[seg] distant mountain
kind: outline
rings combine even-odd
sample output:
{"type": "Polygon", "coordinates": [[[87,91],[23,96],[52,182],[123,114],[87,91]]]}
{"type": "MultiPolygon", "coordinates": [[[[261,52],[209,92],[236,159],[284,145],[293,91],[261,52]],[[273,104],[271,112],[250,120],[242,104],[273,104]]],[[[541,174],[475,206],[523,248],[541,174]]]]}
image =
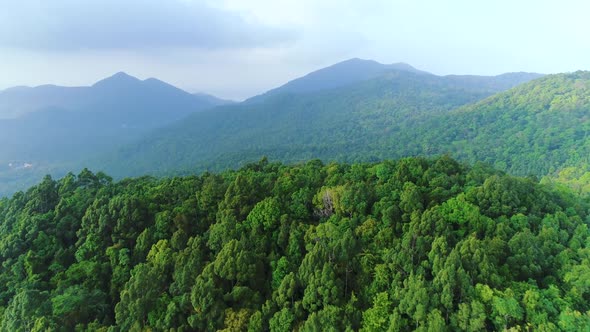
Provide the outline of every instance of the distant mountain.
{"type": "Polygon", "coordinates": [[[415,128],[458,107],[479,101],[493,94],[534,78],[538,74],[509,74],[491,77],[465,76],[450,76],[442,77],[414,70],[406,65],[385,66],[374,62],[354,59],[310,74],[260,96],[258,100],[194,114],[171,126],[152,133],[143,139],[105,158],[105,169],[111,174],[122,176],[147,173],[164,174],[182,170],[214,170],[238,166],[245,162],[255,160],[264,155],[287,162],[295,162],[315,158],[350,161],[379,159],[402,156],[410,152],[422,152],[421,147],[416,147],[414,142],[421,142],[415,128]],[[368,68],[366,73],[351,71],[361,67],[368,68]],[[348,79],[349,84],[336,87],[348,79]],[[380,68],[387,68],[378,75],[380,68]]]}
{"type": "Polygon", "coordinates": [[[212,105],[216,106],[232,104],[235,104],[236,102],[232,100],[222,99],[209,94],[203,93],[196,93],[192,94],[194,95],[201,99],[202,100],[207,102],[212,105]]]}
{"type": "Polygon", "coordinates": [[[429,73],[418,70],[408,64],[400,63],[385,65],[372,60],[366,60],[353,58],[310,73],[302,77],[291,81],[282,86],[271,90],[261,95],[251,98],[246,102],[259,102],[271,96],[284,93],[299,94],[314,92],[341,87],[380,76],[390,71],[401,71],[424,74],[429,74],[429,73]]]}
{"type": "Polygon", "coordinates": [[[16,118],[25,114],[45,109],[59,105],[74,105],[80,101],[81,97],[86,89],[82,87],[63,87],[52,85],[43,85],[34,88],[21,86],[7,89],[0,92],[0,119],[9,119],[16,118]]]}
{"type": "Polygon", "coordinates": [[[162,121],[168,122],[176,120],[192,112],[202,110],[219,104],[219,100],[211,96],[205,96],[193,95],[159,80],[151,78],[142,81],[123,72],[121,72],[102,80],[89,87],[63,87],[51,85],[45,85],[33,88],[25,87],[12,88],[0,92],[0,119],[16,118],[29,113],[44,111],[48,109],[89,113],[96,112],[103,114],[117,114],[120,120],[129,120],[136,126],[154,125],[159,126],[162,121]],[[141,114],[139,118],[134,116],[141,114]]]}
{"type": "Polygon", "coordinates": [[[458,80],[467,85],[484,87],[490,90],[499,91],[503,91],[519,85],[539,78],[544,76],[543,74],[523,72],[517,72],[513,73],[506,73],[495,76],[460,75],[452,75],[444,76],[450,79],[458,80]]]}
{"type": "Polygon", "coordinates": [[[0,120],[0,140],[6,143],[0,146],[0,194],[29,186],[47,173],[59,176],[82,167],[105,170],[116,176],[152,174],[161,175],[236,167],[265,155],[273,159],[294,162],[315,158],[346,161],[373,160],[411,155],[440,153],[450,149],[438,143],[448,140],[455,127],[451,120],[446,118],[453,110],[482,100],[499,92],[541,76],[527,73],[512,73],[495,76],[438,76],[418,70],[406,64],[383,65],[369,60],[352,59],[314,72],[245,102],[232,104],[208,95],[191,94],[156,79],[140,80],[124,73],[118,73],[91,86],[71,88],[54,86],[20,87],[0,91],[0,112],[5,119],[0,120]]]}
{"type": "Polygon", "coordinates": [[[65,170],[73,167],[93,155],[99,154],[131,142],[147,132],[174,122],[194,112],[201,111],[218,105],[221,101],[211,96],[204,97],[191,94],[159,80],[153,78],[141,80],[121,72],[100,81],[89,87],[63,87],[47,85],[32,88],[26,87],[11,88],[0,92],[0,141],[4,143],[0,145],[0,192],[2,192],[2,184],[10,178],[22,179],[22,173],[51,172],[57,169],[65,170]],[[26,170],[4,169],[10,162],[27,162],[33,166],[26,170]]]}

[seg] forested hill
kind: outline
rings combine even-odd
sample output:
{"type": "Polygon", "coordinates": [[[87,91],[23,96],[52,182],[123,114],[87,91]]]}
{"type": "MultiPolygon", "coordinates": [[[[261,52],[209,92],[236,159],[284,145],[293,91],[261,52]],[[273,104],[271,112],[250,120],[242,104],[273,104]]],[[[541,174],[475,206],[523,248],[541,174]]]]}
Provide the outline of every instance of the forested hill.
{"type": "Polygon", "coordinates": [[[413,158],[370,164],[322,164],[319,160],[291,166],[261,161],[234,172],[158,180],[147,177],[113,182],[108,176],[87,171],[55,181],[49,178],[27,191],[0,202],[0,331],[101,331],[162,330],[241,331],[412,331],[498,330],[581,331],[590,326],[590,236],[587,220],[588,203],[567,192],[539,185],[529,179],[512,177],[482,166],[466,167],[447,157],[436,159],[413,158]]]}
{"type": "Polygon", "coordinates": [[[487,162],[511,173],[524,175],[531,174],[542,175],[571,166],[589,170],[590,160],[590,71],[580,71],[576,73],[549,75],[488,98],[479,102],[456,110],[431,121],[423,127],[422,145],[430,147],[432,152],[448,152],[462,160],[487,162]]]}
{"type": "Polygon", "coordinates": [[[260,102],[272,96],[279,94],[302,94],[332,89],[360,82],[381,76],[388,72],[397,71],[417,73],[431,75],[427,72],[421,71],[405,63],[387,64],[382,64],[372,60],[368,60],[353,58],[335,64],[312,72],[302,77],[292,80],[281,86],[271,90],[263,94],[248,99],[246,103],[260,102]]]}
{"type": "Polygon", "coordinates": [[[190,170],[221,169],[266,155],[274,159],[290,162],[319,158],[326,161],[370,161],[411,156],[432,156],[446,154],[470,163],[485,162],[512,174],[522,176],[535,175],[541,177],[573,166],[580,173],[590,170],[590,72],[579,71],[574,73],[549,75],[487,97],[489,85],[474,84],[475,77],[443,77],[405,72],[397,72],[342,88],[313,94],[276,96],[261,104],[238,106],[194,115],[182,123],[156,133],[120,151],[115,157],[109,156],[114,162],[106,167],[116,175],[167,170],[183,167],[190,170]]]}
{"type": "Polygon", "coordinates": [[[121,72],[100,81],[89,87],[63,87],[48,85],[33,88],[18,87],[0,91],[0,141],[7,143],[0,146],[0,196],[9,195],[37,183],[46,173],[60,177],[73,170],[78,171],[86,167],[104,170],[116,177],[127,176],[189,174],[207,169],[220,170],[237,167],[265,155],[287,162],[322,158],[326,160],[369,160],[381,151],[361,151],[358,146],[379,142],[384,132],[411,128],[427,114],[445,111],[474,102],[540,76],[532,73],[509,73],[497,76],[435,76],[402,63],[387,65],[368,60],[350,59],[313,72],[243,103],[211,109],[215,106],[233,104],[208,95],[189,93],[156,79],[141,80],[121,72]],[[190,113],[212,109],[201,116],[187,117],[190,113]]]}
{"type": "Polygon", "coordinates": [[[168,174],[184,170],[188,173],[205,170],[220,170],[242,165],[247,161],[254,161],[264,155],[286,162],[297,162],[314,158],[343,161],[372,160],[411,155],[416,151],[408,148],[422,145],[417,129],[430,119],[461,106],[479,101],[498,92],[538,76],[534,74],[516,73],[491,77],[469,76],[437,76],[421,72],[393,69],[383,65],[379,77],[357,81],[332,89],[325,88],[325,84],[337,74],[348,77],[353,61],[310,74],[301,79],[320,90],[303,92],[292,88],[300,85],[297,80],[262,97],[261,102],[249,102],[194,114],[173,125],[159,130],[134,143],[89,164],[104,169],[116,176],[130,176],[140,174],[168,174]]]}

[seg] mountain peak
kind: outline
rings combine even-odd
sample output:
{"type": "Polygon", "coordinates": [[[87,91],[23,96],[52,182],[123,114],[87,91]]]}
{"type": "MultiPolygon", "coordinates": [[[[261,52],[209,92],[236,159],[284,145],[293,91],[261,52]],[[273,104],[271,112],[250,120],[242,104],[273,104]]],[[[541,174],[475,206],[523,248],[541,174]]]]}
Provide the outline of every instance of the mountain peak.
{"type": "Polygon", "coordinates": [[[350,58],[352,59],[345,60],[319,70],[317,71],[323,71],[331,69],[342,68],[360,68],[364,69],[373,68],[382,68],[386,66],[386,65],[380,63],[374,60],[365,59],[357,58],[350,58]]]}
{"type": "Polygon", "coordinates": [[[262,100],[267,97],[280,93],[292,93],[299,94],[331,89],[378,77],[392,71],[396,71],[407,72],[415,74],[430,74],[419,70],[405,63],[383,64],[373,60],[369,60],[358,58],[352,58],[312,72],[306,75],[291,81],[282,86],[269,91],[262,95],[253,97],[249,99],[250,103],[262,100]]]}
{"type": "Polygon", "coordinates": [[[339,62],[334,65],[343,64],[348,64],[346,63],[353,64],[365,63],[368,64],[373,64],[384,65],[372,59],[364,59],[356,57],[339,62]]]}
{"type": "Polygon", "coordinates": [[[134,77],[126,73],[127,72],[120,71],[111,76],[110,78],[117,79],[132,79],[136,80],[138,79],[134,77]]]}
{"type": "Polygon", "coordinates": [[[142,81],[126,73],[121,71],[122,72],[118,72],[111,76],[97,82],[92,87],[109,86],[122,87],[127,86],[130,84],[136,84],[142,81]]]}
{"type": "Polygon", "coordinates": [[[345,60],[326,68],[352,67],[360,68],[364,70],[374,70],[378,71],[393,70],[405,71],[409,72],[418,73],[427,73],[417,69],[409,64],[404,62],[401,62],[389,64],[384,64],[374,60],[368,59],[354,58],[350,58],[352,59],[345,60]]]}

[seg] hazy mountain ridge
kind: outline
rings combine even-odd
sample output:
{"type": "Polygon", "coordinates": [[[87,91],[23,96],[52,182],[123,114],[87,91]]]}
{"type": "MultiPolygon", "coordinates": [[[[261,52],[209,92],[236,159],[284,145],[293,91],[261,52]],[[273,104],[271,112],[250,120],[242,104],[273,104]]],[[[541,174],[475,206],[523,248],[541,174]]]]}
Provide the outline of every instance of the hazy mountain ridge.
{"type": "Polygon", "coordinates": [[[481,85],[499,91],[507,90],[516,86],[545,76],[544,74],[523,72],[513,72],[492,76],[466,75],[447,75],[443,77],[458,79],[467,83],[481,85]]]}
{"type": "Polygon", "coordinates": [[[400,63],[385,65],[372,60],[367,60],[356,58],[352,58],[312,72],[302,77],[292,80],[281,86],[257,96],[247,99],[246,102],[259,102],[275,95],[283,93],[302,94],[337,88],[377,77],[391,71],[404,71],[431,75],[429,73],[418,70],[411,66],[405,63],[400,63]]]}
{"type": "Polygon", "coordinates": [[[16,118],[25,114],[37,111],[57,105],[75,105],[78,101],[77,94],[83,94],[86,89],[85,87],[62,87],[54,85],[42,85],[35,87],[27,87],[21,86],[0,91],[0,119],[16,118]]]}
{"type": "Polygon", "coordinates": [[[62,175],[73,169],[78,169],[84,160],[140,138],[142,134],[180,119],[191,113],[213,107],[220,102],[210,97],[202,97],[193,95],[157,79],[141,80],[121,72],[102,80],[89,87],[62,87],[51,85],[44,85],[32,88],[20,87],[5,90],[0,93],[0,120],[0,140],[4,143],[0,147],[0,164],[5,166],[16,160],[33,164],[32,169],[22,170],[6,169],[0,168],[0,178],[6,179],[0,183],[0,192],[6,192],[3,188],[9,183],[20,182],[28,176],[37,177],[26,182],[28,186],[47,173],[62,175]]]}
{"type": "MultiPolygon", "coordinates": [[[[426,117],[430,117],[485,98],[505,88],[538,77],[538,74],[509,74],[492,77],[466,76],[458,75],[442,77],[415,70],[386,70],[374,78],[364,79],[338,87],[323,83],[331,81],[322,77],[322,73],[328,73],[328,77],[333,77],[337,68],[347,68],[358,64],[379,68],[390,67],[374,62],[354,59],[310,74],[293,82],[314,80],[316,91],[294,92],[292,82],[262,95],[260,99],[192,115],[178,123],[153,133],[138,143],[122,149],[116,156],[104,157],[115,162],[103,164],[109,172],[116,175],[140,174],[151,171],[160,174],[181,169],[221,169],[238,166],[247,161],[255,160],[263,155],[289,162],[315,158],[351,161],[403,156],[408,152],[394,149],[385,150],[392,132],[403,132],[426,121],[426,117]]],[[[404,144],[410,144],[413,137],[404,137],[404,144]]]]}
{"type": "Polygon", "coordinates": [[[211,96],[202,98],[198,95],[193,95],[158,79],[152,78],[140,80],[121,71],[109,77],[101,80],[90,86],[76,87],[65,87],[54,85],[43,85],[35,87],[16,87],[0,91],[0,118],[15,118],[25,114],[50,109],[58,109],[81,112],[90,112],[105,106],[116,106],[121,103],[125,106],[133,105],[145,107],[149,102],[161,107],[167,102],[173,102],[168,112],[169,116],[176,118],[194,111],[214,106],[218,104],[217,98],[211,96]],[[195,108],[187,111],[186,107],[195,108]],[[147,100],[142,104],[141,99],[147,100]]]}
{"type": "Polygon", "coordinates": [[[232,104],[238,103],[236,101],[227,99],[219,98],[210,94],[197,92],[192,94],[203,100],[214,106],[218,106],[232,104]]]}
{"type": "MultiPolygon", "coordinates": [[[[31,174],[40,179],[40,171],[59,175],[80,167],[103,168],[113,175],[169,174],[210,169],[219,170],[238,166],[264,155],[287,162],[295,162],[315,158],[346,161],[375,160],[412,155],[427,155],[445,150],[424,141],[423,128],[434,119],[457,108],[483,99],[541,75],[528,73],[509,73],[496,76],[453,75],[439,76],[418,70],[406,64],[383,65],[371,60],[352,59],[311,73],[243,103],[231,104],[213,97],[189,93],[156,79],[141,80],[123,73],[118,73],[89,87],[71,88],[48,86],[9,89],[0,93],[0,111],[3,97],[35,93],[39,98],[35,107],[45,103],[46,108],[38,112],[27,112],[16,119],[0,120],[0,138],[10,143],[0,149],[0,162],[21,161],[35,165],[31,174]],[[199,112],[186,117],[190,112],[218,105],[214,110],[199,112]],[[102,153],[104,158],[93,157],[102,153]]],[[[22,174],[8,174],[1,174],[9,183],[13,177],[22,183],[22,174]]]]}

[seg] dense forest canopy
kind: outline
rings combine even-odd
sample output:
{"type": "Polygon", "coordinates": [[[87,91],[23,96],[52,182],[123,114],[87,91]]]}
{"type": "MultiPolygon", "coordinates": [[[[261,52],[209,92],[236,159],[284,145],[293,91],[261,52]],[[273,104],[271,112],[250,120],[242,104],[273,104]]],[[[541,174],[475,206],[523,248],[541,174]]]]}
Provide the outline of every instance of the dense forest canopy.
{"type": "Polygon", "coordinates": [[[448,152],[457,158],[471,162],[487,162],[512,174],[525,175],[534,174],[540,176],[557,172],[567,167],[574,167],[589,171],[590,157],[590,71],[579,71],[574,73],[550,75],[519,86],[476,103],[459,108],[424,125],[421,145],[430,147],[430,152],[448,152]]]}
{"type": "Polygon", "coordinates": [[[588,202],[564,188],[538,184],[534,179],[513,177],[480,164],[469,167],[445,156],[434,159],[410,158],[377,163],[325,164],[317,160],[290,166],[261,160],[235,171],[164,179],[145,177],[114,182],[109,176],[85,170],[77,175],[70,174],[57,181],[48,177],[31,189],[0,201],[0,331],[135,331],[142,330],[265,331],[389,331],[502,330],[579,331],[590,326],[590,233],[588,229],[588,202]]]}

